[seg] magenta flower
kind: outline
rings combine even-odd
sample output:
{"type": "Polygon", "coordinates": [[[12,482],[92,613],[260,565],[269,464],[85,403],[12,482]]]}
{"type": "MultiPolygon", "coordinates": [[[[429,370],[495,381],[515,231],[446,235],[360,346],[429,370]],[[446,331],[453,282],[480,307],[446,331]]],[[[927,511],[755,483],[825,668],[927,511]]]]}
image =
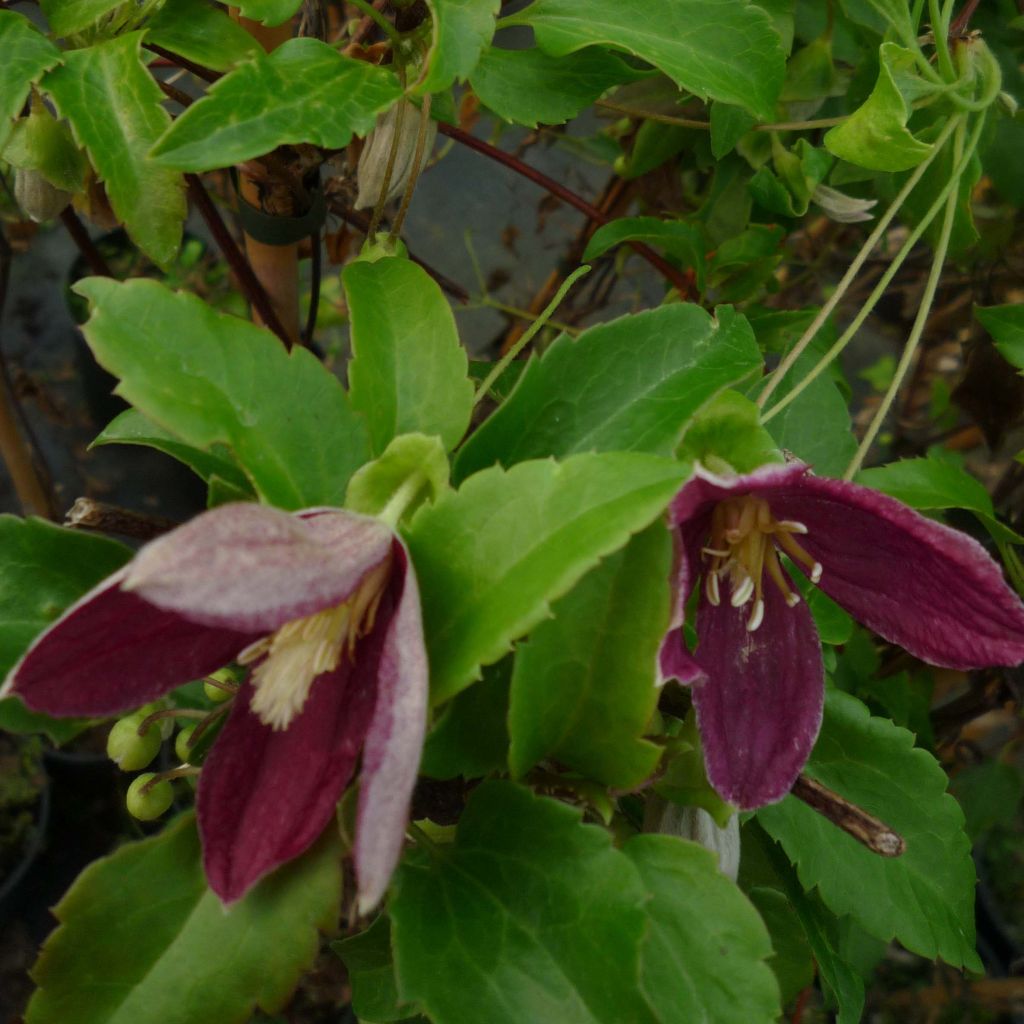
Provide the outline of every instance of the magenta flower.
{"type": "Polygon", "coordinates": [[[293,515],[253,504],[232,504],[212,510],[145,546],[131,562],[73,605],[33,643],[0,690],[19,695],[31,708],[55,715],[105,716],[137,707],[190,680],[200,678],[235,660],[252,668],[202,769],[196,799],[208,883],[226,904],[238,899],[261,877],[307,849],[327,825],[363,751],[354,856],[361,910],[369,910],[381,899],[401,851],[425,728],[428,674],[416,577],[403,545],[390,528],[378,520],[335,509],[310,509],[293,515]]]}
{"type": "Polygon", "coordinates": [[[867,627],[929,663],[958,669],[1017,664],[1024,659],[1024,606],[1004,581],[998,567],[974,539],[925,518],[891,498],[862,486],[814,476],[805,464],[765,465],[744,476],[719,477],[700,467],[672,502],[670,520],[681,546],[675,620],[661,647],[661,674],[691,684],[710,782],[723,798],[743,809],[754,808],[783,798],[803,768],[820,728],[824,692],[821,650],[811,614],[793,586],[780,554],[867,627]],[[696,620],[698,644],[692,655],[686,650],[681,629],[685,604],[699,577],[703,580],[696,620]]]}

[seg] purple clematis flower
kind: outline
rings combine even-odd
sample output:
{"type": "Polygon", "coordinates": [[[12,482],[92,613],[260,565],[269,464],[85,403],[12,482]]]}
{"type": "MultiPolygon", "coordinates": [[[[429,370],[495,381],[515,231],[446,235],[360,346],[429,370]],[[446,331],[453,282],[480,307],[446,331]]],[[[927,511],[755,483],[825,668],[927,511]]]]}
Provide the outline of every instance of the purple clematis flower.
{"type": "Polygon", "coordinates": [[[709,779],[722,798],[745,810],[779,800],[788,792],[805,763],[820,729],[824,693],[821,648],[810,612],[795,590],[779,554],[867,627],[929,663],[958,669],[1017,664],[1024,659],[1024,607],[984,549],[970,537],[919,515],[892,498],[862,486],[814,476],[804,463],[768,464],[746,475],[719,477],[700,467],[672,502],[669,521],[680,541],[676,616],[660,652],[661,676],[692,684],[709,779]],[[692,655],[685,647],[682,631],[685,603],[700,577],[702,581],[696,624],[698,644],[692,655]]]}
{"type": "Polygon", "coordinates": [[[17,693],[29,707],[54,715],[107,716],[139,706],[192,679],[203,677],[234,660],[252,667],[203,766],[196,795],[208,884],[226,904],[238,899],[261,877],[308,848],[328,823],[363,751],[354,857],[361,911],[379,903],[400,854],[425,731],[428,674],[416,577],[402,542],[383,521],[335,509],[313,509],[291,514],[253,504],[231,504],[209,511],[144,547],[130,563],[89,592],[37,638],[5,681],[2,694],[17,693]]]}

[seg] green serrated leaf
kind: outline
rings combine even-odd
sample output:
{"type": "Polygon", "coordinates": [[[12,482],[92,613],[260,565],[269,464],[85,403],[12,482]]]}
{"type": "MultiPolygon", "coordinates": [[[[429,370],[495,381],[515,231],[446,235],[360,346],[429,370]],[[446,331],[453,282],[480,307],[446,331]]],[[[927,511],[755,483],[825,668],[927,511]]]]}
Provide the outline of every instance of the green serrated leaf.
{"type": "Polygon", "coordinates": [[[718,161],[735,148],[736,144],[756,123],[756,119],[741,107],[715,101],[710,106],[710,137],[712,154],[718,161]]]}
{"type": "Polygon", "coordinates": [[[906,126],[912,109],[900,86],[899,76],[906,76],[916,63],[912,52],[893,43],[883,43],[880,50],[879,76],[871,95],[847,120],[829,130],[824,137],[825,147],[836,156],[858,166],[881,171],[901,171],[917,167],[934,147],[917,139],[906,126]]]}
{"type": "Polygon", "coordinates": [[[182,442],[178,437],[155,424],[136,409],[129,409],[116,416],[93,441],[93,446],[101,446],[109,444],[124,444],[144,446],[156,449],[174,458],[188,466],[204,480],[208,482],[215,476],[241,493],[252,495],[252,488],[244,473],[230,457],[230,453],[203,450],[182,442]]]}
{"type": "Polygon", "coordinates": [[[258,21],[271,27],[277,26],[282,24],[294,15],[302,4],[302,0],[240,0],[235,5],[243,16],[252,20],[258,21]]]}
{"type": "Polygon", "coordinates": [[[12,121],[20,114],[32,86],[44,73],[62,61],[61,51],[35,28],[33,24],[21,14],[8,10],[0,10],[0,51],[3,55],[0,65],[0,148],[5,144],[12,127],[12,121]]]}
{"type": "Polygon", "coordinates": [[[40,5],[55,36],[69,36],[92,26],[101,18],[121,5],[124,0],[40,0],[40,5]]]}
{"type": "Polygon", "coordinates": [[[219,71],[226,71],[260,50],[259,43],[222,9],[202,0],[165,0],[163,6],[147,24],[145,37],[147,43],[159,46],[202,66],[219,71]]]}
{"type": "Polygon", "coordinates": [[[48,73],[42,83],[61,115],[70,123],[77,143],[86,150],[106,189],[111,205],[135,243],[158,265],[167,267],[176,255],[187,210],[181,175],[154,163],[147,154],[150,147],[170,124],[170,117],[162,105],[162,94],[141,60],[142,32],[133,32],[92,47],[66,52],[63,65],[48,73]]]}
{"type": "Polygon", "coordinates": [[[496,661],[511,649],[511,644],[550,614],[550,605],[590,569],[661,513],[686,477],[688,468],[663,458],[635,453],[578,454],[560,464],[550,460],[524,462],[506,471],[497,466],[471,477],[460,488],[419,511],[406,533],[420,583],[434,703],[445,701],[480,677],[480,666],[496,661]]]}
{"type": "Polygon", "coordinates": [[[83,329],[98,362],[121,380],[116,389],[144,415],[186,444],[203,450],[217,444],[227,445],[264,502],[287,509],[342,504],[348,479],[370,456],[365,424],[351,409],[340,383],[307,350],[297,347],[288,353],[270,331],[212,309],[194,295],[173,291],[154,281],[139,279],[121,283],[105,278],[90,278],[76,283],[75,290],[90,301],[93,316],[83,329]]]}
{"type": "Polygon", "coordinates": [[[341,274],[350,313],[353,357],[348,370],[352,406],[366,417],[374,453],[379,454],[396,435],[412,432],[440,436],[447,450],[455,447],[468,426],[473,406],[474,389],[468,377],[468,359],[460,343],[452,311],[439,286],[422,268],[408,260],[391,257],[372,262],[360,261],[350,263],[341,274]]]}
{"type": "Polygon", "coordinates": [[[538,626],[516,653],[509,713],[510,750],[508,762],[514,777],[519,777],[547,756],[606,785],[627,788],[636,786],[650,775],[659,760],[662,748],[642,738],[657,704],[657,653],[669,623],[670,596],[671,536],[662,523],[657,521],[591,572],[554,606],[554,618],[538,626]]]}
{"type": "Polygon", "coordinates": [[[343,56],[324,42],[308,37],[287,40],[270,54],[259,53],[216,82],[203,99],[189,107],[152,149],[153,160],[164,166],[198,172],[226,166],[259,156],[287,143],[309,143],[331,149],[346,146],[354,134],[366,135],[373,127],[379,114],[399,98],[402,89],[392,70],[343,56]]]}
{"type": "Polygon", "coordinates": [[[476,67],[469,76],[470,85],[483,104],[506,121],[535,128],[540,124],[559,125],[575,117],[612,86],[632,81],[646,74],[632,69],[620,58],[598,47],[594,47],[561,57],[553,57],[538,49],[509,50],[492,47],[484,51],[476,67]]]}
{"type": "Polygon", "coordinates": [[[897,939],[912,952],[973,970],[983,969],[974,948],[973,894],[975,875],[961,810],[946,791],[947,777],[932,755],[913,746],[913,735],[884,719],[871,718],[863,704],[842,691],[829,690],[822,730],[806,769],[809,775],[884,821],[906,840],[906,852],[898,858],[880,858],[793,797],[758,811],[758,822],[780,843],[795,864],[804,889],[817,888],[824,903],[837,915],[849,915],[879,940],[897,939]]]}
{"type": "Polygon", "coordinates": [[[383,913],[364,931],[331,944],[331,948],[345,963],[352,988],[351,1004],[361,1021],[388,1022],[402,1020],[410,1016],[416,1009],[412,1004],[399,1004],[391,946],[391,929],[389,919],[383,913]]]}
{"type": "Polygon", "coordinates": [[[1024,543],[1024,537],[996,520],[992,501],[984,486],[961,466],[944,458],[922,457],[902,460],[862,471],[857,477],[857,482],[885,493],[918,510],[942,510],[952,508],[966,509],[974,513],[996,540],[1012,543],[1024,543]]]}
{"type": "Polygon", "coordinates": [[[592,236],[582,257],[582,262],[589,262],[618,245],[631,241],[638,241],[661,248],[667,253],[681,262],[682,267],[694,269],[698,289],[703,293],[705,270],[705,244],[701,231],[693,224],[644,216],[617,219],[601,226],[592,236]]]}
{"type": "Polygon", "coordinates": [[[766,887],[754,887],[747,895],[758,911],[769,932],[774,953],[768,961],[779,985],[782,1005],[786,1006],[806,988],[813,984],[815,976],[814,957],[799,920],[790,903],[780,891],[766,887]]]}
{"type": "Polygon", "coordinates": [[[459,480],[498,460],[507,466],[525,459],[591,450],[637,450],[665,454],[673,452],[689,419],[721,390],[754,375],[762,363],[747,321],[729,308],[718,309],[716,319],[696,305],[676,304],[619,319],[590,329],[575,339],[560,337],[541,358],[532,358],[509,399],[469,439],[456,460],[455,475],[459,480]]]}
{"type": "Polygon", "coordinates": [[[641,835],[628,840],[622,852],[632,860],[652,898],[648,908],[651,927],[641,953],[641,987],[662,1022],[738,1022],[766,1024],[776,1021],[781,1010],[778,986],[766,959],[773,953],[767,930],[752,906],[730,881],[718,872],[717,855],[694,843],[663,835],[641,835]]]}
{"type": "Polygon", "coordinates": [[[566,1024],[653,1024],[658,1020],[638,990],[639,953],[646,926],[646,890],[632,861],[614,848],[605,830],[580,823],[580,811],[507,782],[486,782],[475,790],[460,822],[455,846],[431,861],[418,852],[402,863],[390,909],[400,997],[420,1003],[434,1024],[520,1024],[524,1021],[566,1024]]]}
{"type": "Polygon", "coordinates": [[[463,81],[475,68],[482,52],[490,43],[495,31],[497,15],[501,5],[499,0],[427,0],[432,20],[432,39],[423,74],[411,91],[417,95],[438,92],[448,88],[456,81],[463,81]]]}
{"type": "Polygon", "coordinates": [[[618,0],[594,0],[582,6],[575,0],[535,0],[526,9],[504,20],[502,24],[525,24],[533,27],[539,47],[554,56],[562,56],[592,45],[605,45],[626,51],[656,66],[681,88],[701,98],[718,100],[742,106],[761,120],[770,122],[784,75],[784,55],[781,40],[768,15],[761,8],[740,0],[650,0],[641,11],[618,0]]]}
{"type": "Polygon", "coordinates": [[[311,965],[319,945],[317,932],[335,926],[341,890],[338,834],[331,828],[308,853],[272,874],[228,909],[205,885],[193,816],[187,813],[157,836],[127,845],[87,867],[54,910],[61,926],[48,938],[32,973],[39,987],[29,1005],[25,1024],[130,1024],[158,1020],[166,1024],[192,1024],[196,1021],[243,1024],[257,1007],[274,1013],[287,1002],[302,972],[311,965]]]}
{"type": "Polygon", "coordinates": [[[997,348],[1007,361],[1019,369],[1024,371],[1024,304],[1007,304],[998,306],[982,307],[974,306],[974,313],[977,320],[994,339],[997,348]]]}
{"type": "Polygon", "coordinates": [[[714,472],[731,472],[747,473],[768,462],[782,462],[783,458],[771,436],[760,423],[759,411],[754,403],[736,391],[723,391],[694,418],[687,428],[680,451],[688,458],[701,463],[714,472]]]}

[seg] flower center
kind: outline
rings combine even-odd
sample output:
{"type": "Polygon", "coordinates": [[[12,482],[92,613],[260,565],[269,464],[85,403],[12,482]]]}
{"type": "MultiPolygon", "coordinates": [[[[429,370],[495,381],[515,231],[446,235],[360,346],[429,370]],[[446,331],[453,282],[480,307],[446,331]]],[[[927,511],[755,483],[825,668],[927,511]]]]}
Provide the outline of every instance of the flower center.
{"type": "Polygon", "coordinates": [[[721,598],[720,578],[729,579],[731,606],[738,608],[753,601],[746,629],[753,632],[760,626],[764,613],[763,587],[765,576],[781,591],[788,606],[792,607],[800,601],[779,561],[780,551],[806,567],[811,583],[819,583],[823,567],[794,539],[794,535],[808,533],[806,525],[793,520],[779,520],[774,517],[766,500],[750,495],[720,501],[712,511],[710,538],[702,554],[709,563],[704,573],[705,594],[712,605],[719,605],[721,598]]]}
{"type": "Polygon", "coordinates": [[[263,723],[276,730],[284,730],[302,709],[315,679],[320,675],[335,669],[345,653],[353,660],[356,642],[372,630],[380,600],[391,570],[391,561],[389,557],[364,577],[355,591],[343,602],[306,617],[291,621],[248,647],[235,659],[241,664],[249,664],[262,658],[252,671],[251,681],[256,688],[251,707],[263,723]]]}

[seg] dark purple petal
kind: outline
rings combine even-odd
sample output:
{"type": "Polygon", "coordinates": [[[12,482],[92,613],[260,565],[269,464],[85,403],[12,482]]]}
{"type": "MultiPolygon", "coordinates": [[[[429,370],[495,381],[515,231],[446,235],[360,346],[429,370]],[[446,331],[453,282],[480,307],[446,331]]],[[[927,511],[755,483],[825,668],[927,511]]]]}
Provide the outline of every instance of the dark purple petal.
{"type": "Polygon", "coordinates": [[[825,567],[819,587],[870,629],[929,663],[960,669],[1017,664],[1024,660],[1024,605],[1005,582],[998,566],[976,541],[962,533],[925,518],[889,496],[855,484],[807,475],[766,495],[775,516],[804,522],[810,533],[798,538],[802,546],[825,567]]]}
{"type": "Polygon", "coordinates": [[[264,875],[307,850],[334,816],[336,804],[352,776],[373,709],[376,685],[376,656],[362,657],[370,636],[359,647],[355,666],[345,657],[336,669],[316,679],[303,709],[284,731],[275,731],[262,723],[250,709],[253,686],[244,684],[224,728],[203,765],[196,798],[207,882],[225,904],[239,899],[264,875]]]}
{"type": "Polygon", "coordinates": [[[34,710],[60,716],[106,716],[137,707],[156,698],[176,686],[211,673],[231,661],[240,650],[259,637],[255,634],[198,625],[174,613],[159,609],[120,587],[128,567],[109,577],[72,606],[35,640],[5,681],[1,695],[17,694],[34,710]]]}
{"type": "Polygon", "coordinates": [[[725,800],[746,810],[779,800],[788,792],[806,762],[820,728],[823,703],[823,670],[820,646],[810,612],[803,601],[790,609],[777,588],[769,584],[764,591],[765,609],[762,625],[752,633],[745,629],[751,606],[735,609],[726,601],[713,607],[702,597],[697,619],[698,645],[695,656],[706,677],[694,684],[693,695],[710,783],[725,800]]]}
{"type": "Polygon", "coordinates": [[[221,506],[200,515],[183,526],[145,546],[129,566],[126,585],[148,601],[206,625],[265,632],[344,601],[367,573],[380,564],[390,550],[393,534],[389,527],[375,519],[339,510],[311,510],[294,515],[248,502],[221,506]]]}
{"type": "Polygon", "coordinates": [[[395,565],[390,591],[385,600],[395,608],[388,624],[379,663],[376,704],[366,738],[362,763],[354,858],[361,915],[367,913],[380,903],[401,853],[425,734],[428,693],[428,663],[423,636],[419,592],[413,567],[400,541],[394,543],[395,565]]]}
{"type": "Polygon", "coordinates": [[[692,477],[680,490],[669,507],[669,522],[671,526],[680,526],[709,514],[712,506],[719,501],[744,495],[775,491],[781,487],[796,485],[810,470],[806,464],[794,461],[787,463],[772,463],[764,465],[747,474],[731,476],[718,476],[697,463],[692,477]]]}

